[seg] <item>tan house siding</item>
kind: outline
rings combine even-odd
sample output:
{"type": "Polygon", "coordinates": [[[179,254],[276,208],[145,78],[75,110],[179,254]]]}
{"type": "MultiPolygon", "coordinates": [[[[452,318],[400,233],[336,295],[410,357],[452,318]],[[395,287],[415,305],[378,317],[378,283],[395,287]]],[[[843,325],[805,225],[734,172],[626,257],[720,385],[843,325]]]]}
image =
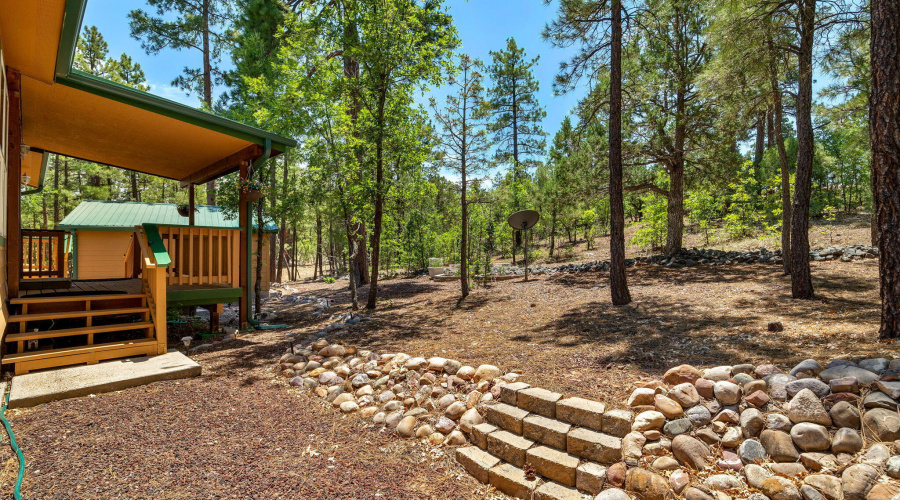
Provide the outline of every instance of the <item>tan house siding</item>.
{"type": "Polygon", "coordinates": [[[124,258],[125,253],[131,241],[132,233],[123,231],[88,231],[76,230],[77,263],[77,279],[116,279],[125,277],[124,258]]]}

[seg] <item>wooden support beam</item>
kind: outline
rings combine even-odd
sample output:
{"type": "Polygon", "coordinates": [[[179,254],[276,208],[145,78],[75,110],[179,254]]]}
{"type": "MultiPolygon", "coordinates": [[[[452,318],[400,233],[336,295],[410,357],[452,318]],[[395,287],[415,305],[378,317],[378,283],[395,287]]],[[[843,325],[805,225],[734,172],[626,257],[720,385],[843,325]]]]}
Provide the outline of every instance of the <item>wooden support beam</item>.
{"type": "Polygon", "coordinates": [[[22,271],[21,226],[20,214],[21,190],[20,191],[22,160],[21,152],[22,134],[21,76],[18,71],[9,68],[6,73],[9,96],[8,133],[8,153],[7,157],[8,165],[7,196],[7,226],[6,230],[7,246],[7,277],[9,297],[14,298],[18,296],[20,279],[22,271]]]}
{"type": "MultiPolygon", "coordinates": [[[[241,231],[239,238],[240,242],[239,247],[239,280],[240,286],[243,290],[239,305],[239,328],[244,329],[248,327],[250,314],[249,295],[250,297],[250,284],[247,279],[248,272],[247,265],[248,256],[247,249],[247,238],[251,236],[245,231],[241,231]]],[[[249,218],[248,201],[241,195],[239,203],[239,225],[242,229],[246,228],[249,218]]],[[[241,163],[240,168],[240,177],[242,180],[247,179],[249,173],[250,159],[241,163]]]]}
{"type": "Polygon", "coordinates": [[[262,146],[254,144],[195,172],[180,180],[181,187],[186,188],[190,184],[202,184],[232,172],[243,168],[243,164],[261,156],[263,152],[262,146]]]}
{"type": "Polygon", "coordinates": [[[190,182],[189,187],[189,214],[188,218],[189,226],[195,226],[195,184],[190,182]]]}

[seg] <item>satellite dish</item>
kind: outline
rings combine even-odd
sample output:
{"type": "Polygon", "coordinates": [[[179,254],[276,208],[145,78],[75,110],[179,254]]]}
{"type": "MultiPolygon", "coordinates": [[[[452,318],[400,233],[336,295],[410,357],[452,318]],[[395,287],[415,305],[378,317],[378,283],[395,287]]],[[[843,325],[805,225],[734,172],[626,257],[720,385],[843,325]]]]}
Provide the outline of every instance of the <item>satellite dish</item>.
{"type": "Polygon", "coordinates": [[[531,210],[523,210],[514,213],[508,218],[508,222],[511,227],[518,230],[525,230],[533,228],[540,219],[540,215],[537,211],[531,210]]]}

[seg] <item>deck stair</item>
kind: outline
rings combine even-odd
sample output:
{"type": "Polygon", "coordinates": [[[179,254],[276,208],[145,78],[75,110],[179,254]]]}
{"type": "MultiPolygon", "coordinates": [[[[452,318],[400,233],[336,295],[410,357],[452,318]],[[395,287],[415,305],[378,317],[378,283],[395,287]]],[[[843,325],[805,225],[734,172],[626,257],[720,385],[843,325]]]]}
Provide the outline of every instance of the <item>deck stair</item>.
{"type": "Polygon", "coordinates": [[[456,460],[474,477],[513,497],[541,500],[562,499],[582,499],[584,494],[596,495],[603,489],[606,477],[606,466],[622,460],[622,437],[630,431],[630,413],[619,411],[606,412],[605,404],[580,398],[564,398],[559,394],[522,383],[512,383],[502,387],[499,403],[487,407],[486,422],[473,427],[470,435],[473,445],[456,449],[456,460]],[[534,468],[536,475],[530,479],[525,474],[525,464],[534,468]]]}
{"type": "Polygon", "coordinates": [[[40,296],[23,297],[10,299],[9,331],[3,340],[6,351],[2,364],[13,364],[17,375],[40,369],[67,365],[94,364],[102,360],[157,354],[158,347],[147,293],[129,294],[117,294],[40,296]]]}

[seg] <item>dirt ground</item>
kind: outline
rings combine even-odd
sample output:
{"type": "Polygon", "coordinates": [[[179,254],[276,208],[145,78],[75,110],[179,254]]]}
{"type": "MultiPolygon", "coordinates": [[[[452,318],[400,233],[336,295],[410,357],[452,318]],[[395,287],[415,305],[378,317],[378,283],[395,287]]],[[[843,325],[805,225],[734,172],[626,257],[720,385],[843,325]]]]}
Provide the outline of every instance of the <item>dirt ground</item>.
{"type": "MultiPolygon", "coordinates": [[[[648,264],[628,269],[633,304],[619,308],[610,305],[607,273],[563,274],[502,282],[474,289],[467,300],[458,305],[459,283],[437,283],[422,277],[382,281],[378,309],[334,339],[372,350],[454,358],[471,365],[488,363],[523,372],[523,380],[568,394],[597,399],[619,408],[637,382],[659,377],[668,367],[687,362],[701,367],[725,364],[772,362],[786,369],[809,356],[824,361],[837,357],[900,355],[897,343],[877,343],[879,308],[876,260],[811,263],[818,301],[791,300],[789,280],[778,266],[763,264],[673,269],[648,264]],[[765,327],[771,321],[783,322],[784,332],[770,334],[765,327]]],[[[470,477],[453,460],[450,450],[397,439],[354,416],[343,416],[316,399],[293,391],[276,375],[274,362],[290,343],[283,330],[243,335],[195,357],[203,366],[203,375],[193,379],[158,383],[114,393],[57,402],[7,413],[29,463],[24,488],[25,498],[341,498],[493,498],[499,495],[470,477]]],[[[311,316],[312,305],[293,305],[274,298],[268,304],[300,339],[320,331],[330,320],[311,316]]],[[[338,315],[350,309],[345,280],[334,283],[310,282],[285,284],[282,292],[332,298],[331,312],[338,315]]],[[[0,456],[0,490],[9,491],[16,465],[4,442],[0,456]]]]}

